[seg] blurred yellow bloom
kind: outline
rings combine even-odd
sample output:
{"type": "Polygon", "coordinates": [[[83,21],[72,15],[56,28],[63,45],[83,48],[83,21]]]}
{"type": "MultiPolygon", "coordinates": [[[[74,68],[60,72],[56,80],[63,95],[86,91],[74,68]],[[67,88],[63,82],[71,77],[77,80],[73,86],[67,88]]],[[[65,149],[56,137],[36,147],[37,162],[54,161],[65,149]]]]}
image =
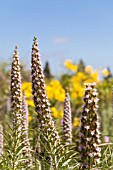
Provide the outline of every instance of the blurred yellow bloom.
{"type": "Polygon", "coordinates": [[[86,75],[82,72],[78,72],[76,76],[81,80],[82,80],[86,79],[86,75]]]}
{"type": "Polygon", "coordinates": [[[32,96],[32,87],[31,82],[25,82],[23,83],[22,84],[22,89],[26,94],[27,99],[28,98],[32,96]]]}
{"type": "Polygon", "coordinates": [[[62,87],[59,81],[57,80],[52,80],[47,84],[46,89],[48,98],[52,100],[52,99],[55,100],[62,102],[64,101],[65,95],[65,91],[62,87]]]}
{"type": "Polygon", "coordinates": [[[92,66],[89,65],[85,67],[85,72],[89,74],[92,74],[93,71],[92,66]]]}
{"type": "Polygon", "coordinates": [[[82,86],[80,90],[79,89],[78,95],[79,97],[83,97],[84,93],[84,88],[82,86]]]}
{"type": "Polygon", "coordinates": [[[79,118],[75,117],[73,122],[73,126],[76,127],[80,126],[80,122],[79,118]]]}
{"type": "Polygon", "coordinates": [[[32,87],[31,82],[26,82],[22,83],[22,89],[25,93],[26,97],[27,101],[26,99],[28,106],[34,107],[34,103],[32,97],[32,87]]]}
{"type": "Polygon", "coordinates": [[[79,78],[76,74],[75,76],[72,76],[71,81],[72,84],[79,83],[80,83],[81,80],[80,77],[79,78]]]}
{"type": "Polygon", "coordinates": [[[26,100],[26,101],[28,105],[29,106],[34,107],[34,103],[33,100],[26,100]]]}
{"type": "Polygon", "coordinates": [[[84,92],[83,83],[84,81],[87,77],[84,73],[80,72],[79,71],[76,75],[71,78],[71,85],[72,83],[71,92],[71,97],[74,99],[81,97],[79,98],[83,97],[84,93],[82,92],[84,92]]]}
{"type": "Polygon", "coordinates": [[[92,76],[93,83],[94,82],[98,82],[99,78],[98,72],[97,71],[93,73],[92,73],[91,77],[92,76]]]}
{"type": "Polygon", "coordinates": [[[93,72],[92,71],[92,67],[90,66],[88,66],[86,70],[88,73],[90,70],[90,74],[87,74],[83,72],[77,72],[77,74],[71,77],[70,81],[71,83],[71,96],[73,99],[82,98],[84,94],[84,83],[90,82],[88,83],[97,82],[98,82],[99,78],[98,72],[97,71],[93,72]]]}
{"type": "Polygon", "coordinates": [[[76,92],[72,91],[71,93],[71,97],[74,99],[75,99],[79,96],[78,95],[76,92]]]}
{"type": "Polygon", "coordinates": [[[70,70],[75,71],[77,71],[78,67],[75,63],[74,65],[71,60],[66,60],[64,63],[65,67],[70,70]]]}
{"type": "Polygon", "coordinates": [[[53,117],[58,118],[62,118],[63,116],[63,111],[59,111],[55,108],[57,107],[51,107],[52,115],[53,117]]]}
{"type": "Polygon", "coordinates": [[[104,69],[102,72],[104,75],[105,76],[107,77],[110,73],[109,72],[107,69],[104,69]]]}
{"type": "Polygon", "coordinates": [[[33,119],[32,116],[29,115],[28,118],[29,122],[30,121],[33,119]]]}

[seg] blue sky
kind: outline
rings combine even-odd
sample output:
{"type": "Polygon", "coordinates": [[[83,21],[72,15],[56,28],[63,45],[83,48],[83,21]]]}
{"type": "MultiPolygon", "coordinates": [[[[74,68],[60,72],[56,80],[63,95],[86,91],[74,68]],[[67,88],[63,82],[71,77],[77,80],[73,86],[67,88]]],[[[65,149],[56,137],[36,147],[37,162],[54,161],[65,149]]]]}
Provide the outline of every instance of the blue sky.
{"type": "Polygon", "coordinates": [[[0,2],[0,61],[8,61],[11,59],[15,45],[18,45],[20,58],[28,65],[30,66],[30,57],[31,51],[32,41],[34,34],[38,39],[40,52],[43,64],[47,60],[49,61],[53,73],[60,73],[62,70],[63,63],[65,59],[71,59],[72,61],[77,63],[82,58],[87,65],[93,65],[94,68],[99,67],[105,67],[110,66],[113,72],[113,0],[5,0],[0,2]]]}

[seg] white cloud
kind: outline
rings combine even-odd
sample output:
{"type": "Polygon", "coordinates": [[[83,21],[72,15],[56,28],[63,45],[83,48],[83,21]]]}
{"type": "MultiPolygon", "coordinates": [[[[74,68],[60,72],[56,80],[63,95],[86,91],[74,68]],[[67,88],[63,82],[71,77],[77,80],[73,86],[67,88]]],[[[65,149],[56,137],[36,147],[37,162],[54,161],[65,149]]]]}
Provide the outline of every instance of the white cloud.
{"type": "Polygon", "coordinates": [[[66,37],[56,37],[53,39],[53,43],[58,44],[65,44],[69,43],[69,39],[66,37]]]}

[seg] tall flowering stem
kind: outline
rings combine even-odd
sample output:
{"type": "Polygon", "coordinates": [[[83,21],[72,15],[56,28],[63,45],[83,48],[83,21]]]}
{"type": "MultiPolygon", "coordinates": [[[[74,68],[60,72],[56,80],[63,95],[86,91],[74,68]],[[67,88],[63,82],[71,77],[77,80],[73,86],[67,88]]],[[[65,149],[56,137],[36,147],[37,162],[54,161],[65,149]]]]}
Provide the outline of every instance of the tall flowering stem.
{"type": "Polygon", "coordinates": [[[3,126],[1,120],[0,122],[0,157],[2,157],[3,151],[3,126]]]}
{"type": "Polygon", "coordinates": [[[48,137],[49,139],[49,143],[51,146],[51,150],[53,146],[58,144],[60,143],[60,139],[55,127],[54,122],[52,119],[50,107],[50,105],[48,101],[48,96],[47,98],[45,87],[44,76],[43,74],[41,62],[39,54],[38,46],[36,37],[34,37],[32,49],[32,64],[31,68],[32,82],[32,91],[35,105],[35,109],[37,113],[38,122],[40,127],[41,133],[42,135],[43,133],[43,138],[44,136],[46,141],[48,144],[48,137]],[[49,138],[49,137],[51,133],[51,138],[49,138]]]}
{"type": "Polygon", "coordinates": [[[20,67],[19,57],[18,56],[17,48],[16,46],[14,51],[13,58],[11,72],[11,105],[12,111],[13,125],[13,129],[16,137],[19,138],[20,138],[21,134],[21,127],[22,111],[22,98],[21,83],[20,67]]]}
{"type": "Polygon", "coordinates": [[[84,102],[82,114],[81,119],[80,136],[79,146],[79,150],[81,161],[81,170],[88,169],[92,168],[93,165],[99,162],[99,159],[101,155],[100,152],[101,150],[99,146],[100,140],[100,136],[99,125],[100,127],[98,120],[98,112],[97,114],[98,106],[98,101],[99,99],[97,97],[98,94],[96,89],[95,87],[95,83],[87,83],[86,85],[84,98],[84,102]]]}
{"type": "Polygon", "coordinates": [[[72,121],[71,110],[70,99],[69,94],[70,93],[66,92],[64,103],[64,109],[63,124],[63,135],[65,144],[69,144],[72,143],[72,121]]]}
{"type": "Polygon", "coordinates": [[[32,168],[32,157],[30,145],[29,141],[28,132],[28,106],[26,102],[26,98],[24,93],[23,95],[22,106],[23,111],[22,109],[22,137],[23,151],[23,156],[25,159],[25,163],[27,167],[28,168],[32,168]]]}

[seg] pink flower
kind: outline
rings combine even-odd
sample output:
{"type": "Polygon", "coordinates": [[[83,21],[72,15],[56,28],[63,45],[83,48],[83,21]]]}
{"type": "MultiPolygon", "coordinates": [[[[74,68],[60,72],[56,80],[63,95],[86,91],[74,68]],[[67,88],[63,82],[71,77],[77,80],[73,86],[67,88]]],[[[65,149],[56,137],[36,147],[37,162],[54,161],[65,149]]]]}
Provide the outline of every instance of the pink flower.
{"type": "Polygon", "coordinates": [[[89,110],[88,107],[87,109],[86,107],[85,110],[88,114],[89,110]]]}
{"type": "Polygon", "coordinates": [[[98,103],[99,99],[97,98],[95,98],[94,101],[96,103],[98,103]]]}
{"type": "Polygon", "coordinates": [[[90,126],[88,125],[84,127],[84,128],[88,130],[89,128],[90,130],[90,126]]]}
{"type": "Polygon", "coordinates": [[[106,144],[107,143],[109,142],[109,137],[108,136],[104,136],[104,140],[106,144]]]}

